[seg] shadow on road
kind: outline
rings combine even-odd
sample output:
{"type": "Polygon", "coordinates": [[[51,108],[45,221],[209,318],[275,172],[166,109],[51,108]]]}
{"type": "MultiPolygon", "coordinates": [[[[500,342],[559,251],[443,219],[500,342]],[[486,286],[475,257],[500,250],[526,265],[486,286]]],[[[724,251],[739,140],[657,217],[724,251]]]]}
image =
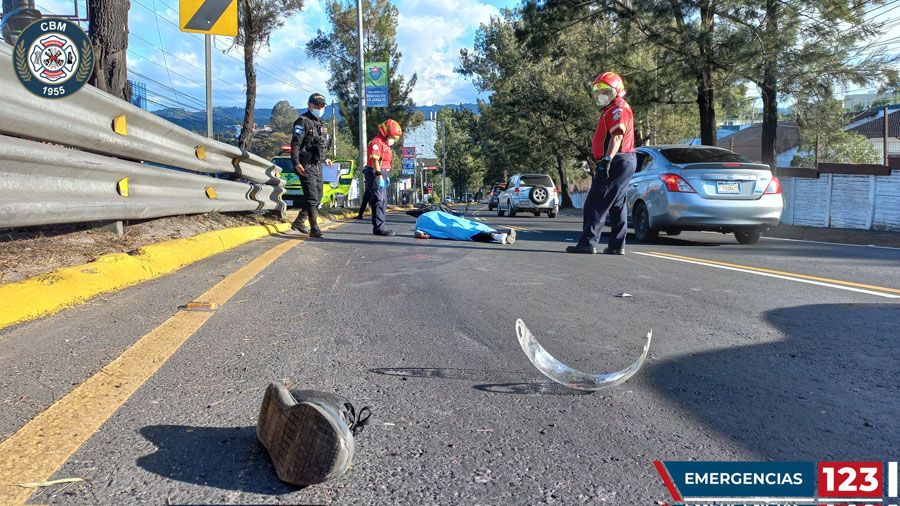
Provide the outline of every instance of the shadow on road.
{"type": "Polygon", "coordinates": [[[228,490],[235,490],[251,493],[275,495],[299,490],[280,481],[263,448],[257,441],[254,427],[196,427],[176,425],[157,425],[144,427],[139,432],[158,448],[155,453],[138,458],[137,463],[141,468],[166,478],[178,481],[228,490]]]}
{"type": "MultiPolygon", "coordinates": [[[[413,367],[399,368],[375,368],[368,371],[377,374],[390,376],[463,380],[477,382],[506,380],[520,380],[532,374],[525,372],[455,368],[429,368],[413,367]]],[[[556,383],[548,381],[534,381],[530,382],[494,383],[476,384],[471,387],[484,392],[509,394],[530,395],[588,395],[593,392],[573,390],[556,383]]]]}
{"type": "Polygon", "coordinates": [[[707,426],[734,439],[760,455],[774,459],[887,458],[900,438],[900,336],[900,304],[823,304],[775,309],[764,314],[765,319],[786,337],[782,341],[728,347],[684,356],[651,365],[646,372],[655,388],[707,426]]]}

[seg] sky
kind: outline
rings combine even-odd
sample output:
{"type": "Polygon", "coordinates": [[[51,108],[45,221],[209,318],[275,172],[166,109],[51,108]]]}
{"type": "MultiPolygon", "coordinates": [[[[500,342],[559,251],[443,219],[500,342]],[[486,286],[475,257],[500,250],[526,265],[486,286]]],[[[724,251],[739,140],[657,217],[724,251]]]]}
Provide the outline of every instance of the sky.
{"type": "MultiPolygon", "coordinates": [[[[398,46],[402,56],[398,71],[408,78],[414,73],[418,74],[418,82],[412,96],[417,105],[468,103],[487,96],[480,95],[471,82],[453,70],[458,66],[460,48],[472,47],[476,30],[504,7],[516,7],[521,0],[393,0],[399,11],[398,46]]],[[[178,0],[131,0],[128,66],[131,78],[146,83],[150,109],[177,106],[192,109],[205,109],[203,36],[181,32],[178,28],[178,0]]],[[[257,108],[268,108],[284,98],[302,109],[313,90],[331,98],[326,85],[329,74],[327,67],[306,56],[305,45],[320,29],[326,32],[330,29],[324,9],[324,0],[307,0],[303,12],[288,19],[283,27],[273,34],[270,47],[262,51],[257,61],[258,83],[257,108]]],[[[241,48],[229,49],[230,37],[214,37],[213,66],[213,106],[244,106],[244,81],[241,48]]],[[[83,16],[84,0],[36,0],[37,7],[46,14],[72,15],[76,1],[83,16]]],[[[897,0],[891,0],[882,7],[872,9],[870,17],[900,20],[900,7],[897,0]]],[[[881,37],[881,41],[891,41],[892,47],[900,47],[900,22],[892,22],[890,31],[881,37]]],[[[758,97],[759,91],[751,85],[747,96],[758,97]]],[[[859,93],[875,90],[856,88],[845,91],[859,93]]]]}
{"type": "MultiPolygon", "coordinates": [[[[459,64],[459,49],[472,46],[479,25],[498,15],[501,8],[518,6],[520,0],[393,0],[399,11],[398,46],[402,56],[398,71],[408,79],[413,73],[418,74],[418,83],[413,92],[413,100],[419,105],[475,102],[479,95],[472,83],[454,71],[459,64]]],[[[131,0],[128,64],[132,79],[146,82],[151,109],[179,104],[196,109],[205,107],[204,56],[202,35],[183,33],[178,28],[178,0],[131,0]]],[[[327,33],[330,28],[324,8],[325,0],[306,0],[304,10],[286,20],[285,25],[273,34],[270,47],[262,51],[257,61],[258,81],[257,108],[269,108],[283,98],[302,108],[313,91],[322,93],[331,100],[326,83],[329,77],[328,67],[306,56],[305,45],[321,29],[327,33]]],[[[230,44],[230,37],[215,37],[213,61],[213,106],[244,106],[244,83],[242,50],[235,47],[223,54],[230,44]]],[[[36,0],[36,6],[44,13],[67,15],[74,13],[74,0],[36,0]]],[[[78,0],[82,14],[85,0],[78,0]]]]}

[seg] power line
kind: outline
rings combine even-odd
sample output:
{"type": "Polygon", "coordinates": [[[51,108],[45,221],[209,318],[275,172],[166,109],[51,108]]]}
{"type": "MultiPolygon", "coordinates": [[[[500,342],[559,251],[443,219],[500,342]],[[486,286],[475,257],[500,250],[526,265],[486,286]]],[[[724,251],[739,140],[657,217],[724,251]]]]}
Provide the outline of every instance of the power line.
{"type": "MultiPolygon", "coordinates": [[[[162,65],[145,56],[138,53],[131,49],[128,49],[128,54],[135,56],[152,64],[160,68],[164,68],[162,65]]],[[[201,88],[205,88],[205,83],[201,83],[177,72],[172,71],[173,74],[201,88]]],[[[219,96],[227,101],[240,103],[242,99],[238,99],[224,95],[220,92],[213,90],[214,95],[219,96]]],[[[204,104],[205,109],[205,102],[196,98],[191,97],[199,103],[204,104]]],[[[170,89],[176,90],[173,84],[170,89]]],[[[182,92],[177,92],[183,94],[182,92]]]]}

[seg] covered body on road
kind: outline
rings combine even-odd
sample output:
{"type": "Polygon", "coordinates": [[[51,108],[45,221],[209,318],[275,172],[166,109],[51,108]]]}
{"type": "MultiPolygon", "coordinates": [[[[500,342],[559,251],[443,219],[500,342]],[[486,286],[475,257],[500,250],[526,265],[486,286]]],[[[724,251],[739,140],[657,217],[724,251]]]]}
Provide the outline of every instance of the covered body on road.
{"type": "Polygon", "coordinates": [[[417,238],[433,238],[466,241],[491,242],[498,242],[510,245],[515,239],[515,235],[512,231],[507,233],[502,233],[483,223],[471,220],[442,211],[430,211],[418,216],[416,223],[417,238]]]}

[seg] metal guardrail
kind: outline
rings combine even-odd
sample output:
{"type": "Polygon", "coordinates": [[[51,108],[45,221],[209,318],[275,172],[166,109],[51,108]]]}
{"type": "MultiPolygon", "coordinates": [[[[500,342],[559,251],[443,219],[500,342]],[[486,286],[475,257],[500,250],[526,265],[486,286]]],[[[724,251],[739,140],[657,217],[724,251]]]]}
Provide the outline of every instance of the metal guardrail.
{"type": "Polygon", "coordinates": [[[0,136],[0,224],[20,227],[75,222],[149,218],[194,213],[266,210],[277,210],[280,188],[274,187],[259,191],[260,186],[171,170],[27,140],[0,136]],[[256,191],[259,201],[250,199],[250,193],[256,191]]]}
{"type": "Polygon", "coordinates": [[[284,210],[282,181],[278,176],[278,168],[269,161],[233,146],[198,135],[91,86],[85,86],[74,96],[58,100],[49,100],[33,95],[18,82],[12,70],[12,48],[0,41],[0,214],[0,228],[102,220],[134,219],[219,211],[284,210]]]}

